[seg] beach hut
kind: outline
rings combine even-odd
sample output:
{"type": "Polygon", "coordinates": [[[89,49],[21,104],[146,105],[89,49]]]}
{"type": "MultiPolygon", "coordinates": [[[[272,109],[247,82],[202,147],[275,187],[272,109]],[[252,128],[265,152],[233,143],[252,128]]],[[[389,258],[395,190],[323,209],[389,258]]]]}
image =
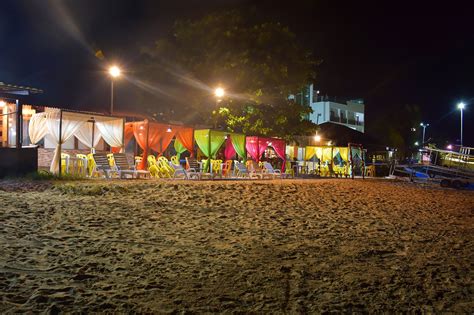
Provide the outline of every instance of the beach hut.
{"type": "Polygon", "coordinates": [[[198,129],[200,130],[195,130],[194,135],[195,140],[198,147],[200,149],[204,156],[208,158],[204,163],[203,170],[209,171],[209,159],[216,159],[217,154],[224,144],[225,144],[224,156],[225,160],[232,160],[236,155],[243,159],[246,159],[245,143],[246,139],[245,135],[237,133],[233,133],[225,131],[206,129],[198,129]]]}
{"type": "Polygon", "coordinates": [[[48,136],[53,143],[55,149],[50,167],[50,173],[61,175],[61,159],[62,147],[64,143],[73,137],[77,138],[82,144],[89,148],[93,152],[101,138],[116,152],[123,151],[124,143],[124,119],[119,117],[109,116],[101,114],[89,112],[84,112],[53,108],[46,108],[44,112],[36,113],[32,115],[29,123],[28,132],[31,144],[36,145],[44,138],[48,136]]]}
{"type": "Polygon", "coordinates": [[[279,158],[283,160],[282,166],[282,170],[286,169],[285,168],[286,156],[285,157],[286,144],[285,140],[277,138],[264,137],[256,136],[246,136],[246,149],[248,154],[251,158],[257,162],[260,162],[262,156],[265,151],[268,147],[272,147],[274,149],[275,153],[279,158]]]}
{"type": "Polygon", "coordinates": [[[150,151],[156,152],[158,156],[162,155],[170,145],[173,139],[175,139],[174,147],[178,155],[188,150],[192,156],[193,154],[193,128],[186,126],[153,122],[146,119],[145,120],[136,122],[127,122],[125,125],[125,130],[124,135],[126,144],[133,138],[135,139],[138,145],[143,151],[143,158],[139,168],[144,169],[146,168],[147,158],[150,151]]]}

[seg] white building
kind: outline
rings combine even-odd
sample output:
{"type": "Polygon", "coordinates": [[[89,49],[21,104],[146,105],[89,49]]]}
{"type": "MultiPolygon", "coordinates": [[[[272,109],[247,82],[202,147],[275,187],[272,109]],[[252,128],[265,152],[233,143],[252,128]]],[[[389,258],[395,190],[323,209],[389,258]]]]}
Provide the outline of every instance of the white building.
{"type": "Polygon", "coordinates": [[[309,119],[316,124],[319,124],[328,122],[343,125],[358,131],[364,133],[364,125],[365,121],[364,110],[364,103],[362,99],[350,99],[348,100],[321,96],[314,90],[313,83],[302,93],[305,95],[296,96],[297,101],[300,99],[311,107],[314,112],[309,115],[309,119]]]}

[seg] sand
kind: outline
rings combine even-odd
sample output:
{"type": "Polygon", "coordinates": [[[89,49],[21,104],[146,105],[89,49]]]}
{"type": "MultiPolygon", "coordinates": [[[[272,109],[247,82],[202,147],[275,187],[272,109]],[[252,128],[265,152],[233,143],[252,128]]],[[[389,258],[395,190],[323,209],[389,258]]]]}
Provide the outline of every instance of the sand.
{"type": "Polygon", "coordinates": [[[328,311],[361,312],[405,312],[409,311],[466,313],[474,311],[473,275],[474,253],[474,192],[423,188],[412,184],[382,180],[325,179],[319,180],[204,182],[125,180],[45,183],[41,182],[0,182],[0,313],[25,312],[136,312],[169,313],[185,311],[195,313],[319,313],[328,311]]]}

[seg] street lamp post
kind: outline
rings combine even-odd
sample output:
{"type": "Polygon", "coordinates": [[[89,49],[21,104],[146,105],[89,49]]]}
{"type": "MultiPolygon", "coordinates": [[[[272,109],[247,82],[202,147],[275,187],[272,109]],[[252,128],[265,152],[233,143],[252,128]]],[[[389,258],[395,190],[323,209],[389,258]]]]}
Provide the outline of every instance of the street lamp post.
{"type": "Polygon", "coordinates": [[[218,109],[218,104],[221,100],[221,99],[225,94],[225,90],[221,87],[219,87],[215,89],[214,94],[216,97],[215,110],[214,125],[214,129],[218,128],[217,127],[218,109]]]}
{"type": "Polygon", "coordinates": [[[421,123],[420,124],[420,125],[423,129],[422,144],[422,146],[424,146],[425,140],[425,134],[426,128],[430,125],[428,124],[424,124],[423,122],[421,123]]]}
{"type": "Polygon", "coordinates": [[[111,77],[111,95],[110,112],[111,116],[113,114],[114,106],[114,79],[115,79],[121,75],[121,70],[117,66],[113,66],[109,68],[109,73],[111,77]]]}
{"type": "Polygon", "coordinates": [[[465,107],[465,104],[462,102],[460,102],[457,106],[457,107],[460,111],[460,138],[461,146],[463,146],[463,111],[465,107]]]}

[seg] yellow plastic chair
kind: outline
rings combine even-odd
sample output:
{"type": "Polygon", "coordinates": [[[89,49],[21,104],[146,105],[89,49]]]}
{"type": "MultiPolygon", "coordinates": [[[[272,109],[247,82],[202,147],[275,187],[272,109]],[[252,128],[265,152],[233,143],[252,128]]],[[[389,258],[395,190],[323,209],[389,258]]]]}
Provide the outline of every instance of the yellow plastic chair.
{"type": "Polygon", "coordinates": [[[212,172],[213,176],[218,176],[222,177],[221,167],[222,163],[222,160],[212,160],[211,158],[211,164],[212,172]]]}
{"type": "Polygon", "coordinates": [[[292,168],[291,163],[290,161],[286,161],[285,166],[285,174],[287,174],[292,177],[296,176],[295,175],[294,169],[292,168]]]}
{"type": "Polygon", "coordinates": [[[170,160],[171,160],[171,163],[175,164],[173,165],[178,165],[179,167],[180,163],[179,158],[175,155],[176,156],[172,156],[170,160]]]}
{"type": "Polygon", "coordinates": [[[64,174],[68,173],[69,171],[68,167],[69,165],[69,161],[70,155],[65,153],[61,153],[61,173],[64,174]]]}
{"type": "Polygon", "coordinates": [[[174,169],[169,165],[169,162],[167,158],[163,156],[160,156],[157,161],[157,164],[159,168],[161,176],[165,178],[172,178],[174,173],[174,169]]]}
{"type": "Polygon", "coordinates": [[[151,176],[155,178],[160,178],[160,172],[155,156],[151,155],[148,155],[147,159],[148,165],[148,169],[150,173],[151,176]]]}
{"type": "Polygon", "coordinates": [[[329,176],[329,167],[326,165],[321,165],[321,176],[325,177],[329,176]]]}
{"type": "Polygon", "coordinates": [[[77,164],[77,171],[76,169],[77,174],[79,174],[85,176],[88,174],[88,159],[87,155],[83,154],[76,154],[76,158],[78,159],[77,164]]]}
{"type": "Polygon", "coordinates": [[[113,153],[109,153],[108,155],[107,153],[107,156],[109,163],[110,166],[113,167],[115,166],[114,156],[113,153]]]}
{"type": "Polygon", "coordinates": [[[94,158],[92,153],[88,153],[90,154],[87,154],[87,159],[88,163],[87,166],[88,176],[91,177],[93,176],[94,170],[96,166],[94,158]]]}

